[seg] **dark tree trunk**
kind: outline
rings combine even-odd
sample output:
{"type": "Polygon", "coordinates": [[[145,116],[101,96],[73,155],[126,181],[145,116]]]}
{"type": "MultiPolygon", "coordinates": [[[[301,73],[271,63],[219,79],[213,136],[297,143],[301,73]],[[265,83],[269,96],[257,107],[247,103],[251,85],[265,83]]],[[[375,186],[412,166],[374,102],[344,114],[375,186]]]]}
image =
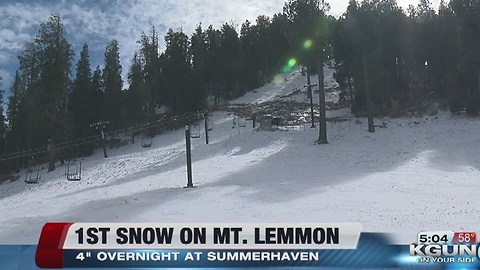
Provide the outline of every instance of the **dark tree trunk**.
{"type": "Polygon", "coordinates": [[[49,161],[48,172],[55,171],[55,143],[53,138],[52,138],[49,144],[49,161]]]}
{"type": "Polygon", "coordinates": [[[313,103],[313,94],[311,82],[311,75],[309,70],[307,68],[307,96],[309,100],[310,104],[311,120],[311,128],[314,128],[315,126],[315,121],[313,103]]]}
{"type": "MultiPolygon", "coordinates": [[[[480,95],[480,71],[478,72],[477,73],[477,77],[478,89],[478,93],[477,91],[479,97],[480,95]]],[[[477,102],[480,102],[480,100],[477,100],[477,102]]]]}
{"type": "Polygon", "coordinates": [[[352,103],[354,98],[352,86],[351,79],[350,75],[348,75],[348,85],[350,97],[350,101],[351,99],[352,103]]]}
{"type": "Polygon", "coordinates": [[[317,143],[320,144],[328,144],[327,135],[327,130],[326,132],[327,127],[326,120],[326,112],[325,91],[324,86],[323,63],[323,55],[322,55],[318,64],[317,70],[318,74],[319,97],[319,110],[320,114],[319,125],[319,137],[317,143]]]}
{"type": "Polygon", "coordinates": [[[269,69],[269,65],[267,60],[265,60],[265,76],[268,78],[270,76],[269,69]]]}
{"type": "Polygon", "coordinates": [[[55,169],[55,130],[56,126],[57,114],[56,107],[54,102],[52,102],[51,109],[52,111],[50,127],[51,125],[51,133],[49,147],[49,161],[48,172],[54,171],[55,169]]]}
{"type": "Polygon", "coordinates": [[[364,73],[365,90],[366,102],[367,111],[368,123],[368,130],[370,133],[374,133],[375,131],[374,123],[373,118],[373,112],[370,89],[369,82],[367,64],[365,54],[365,52],[362,56],[363,67],[364,73]]]}
{"type": "Polygon", "coordinates": [[[392,94],[390,80],[389,72],[385,72],[385,75],[383,79],[384,81],[385,93],[385,97],[386,107],[389,111],[392,107],[392,94]]]}

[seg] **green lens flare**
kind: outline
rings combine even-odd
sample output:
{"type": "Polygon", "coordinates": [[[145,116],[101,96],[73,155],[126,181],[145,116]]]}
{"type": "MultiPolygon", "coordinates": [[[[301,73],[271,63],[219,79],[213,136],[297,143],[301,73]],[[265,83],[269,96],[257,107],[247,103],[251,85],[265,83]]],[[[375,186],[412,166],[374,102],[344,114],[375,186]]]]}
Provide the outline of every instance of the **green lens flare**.
{"type": "Polygon", "coordinates": [[[297,60],[294,58],[290,58],[287,64],[288,65],[286,65],[282,68],[282,72],[284,73],[288,73],[292,71],[292,70],[295,66],[297,64],[297,60]]]}
{"type": "Polygon", "coordinates": [[[303,45],[304,49],[309,49],[312,45],[312,41],[310,40],[306,40],[303,45]]]}
{"type": "Polygon", "coordinates": [[[290,67],[291,67],[295,66],[296,62],[296,59],[293,58],[289,60],[288,65],[290,67]]]}
{"type": "Polygon", "coordinates": [[[282,75],[279,74],[275,75],[275,76],[273,80],[273,82],[278,84],[279,83],[283,82],[284,81],[284,77],[282,75]]]}

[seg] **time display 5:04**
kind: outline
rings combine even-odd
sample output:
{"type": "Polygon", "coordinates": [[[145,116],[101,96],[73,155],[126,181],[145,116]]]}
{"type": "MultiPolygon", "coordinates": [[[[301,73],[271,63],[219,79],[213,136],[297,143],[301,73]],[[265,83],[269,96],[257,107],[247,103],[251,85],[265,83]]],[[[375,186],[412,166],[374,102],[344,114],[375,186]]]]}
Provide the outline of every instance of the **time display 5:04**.
{"type": "Polygon", "coordinates": [[[443,231],[425,231],[418,234],[417,243],[422,244],[476,244],[476,232],[465,232],[443,231]]]}
{"type": "Polygon", "coordinates": [[[421,244],[437,243],[442,244],[446,244],[451,243],[451,240],[453,236],[453,231],[451,232],[420,232],[418,235],[418,243],[421,244]]]}

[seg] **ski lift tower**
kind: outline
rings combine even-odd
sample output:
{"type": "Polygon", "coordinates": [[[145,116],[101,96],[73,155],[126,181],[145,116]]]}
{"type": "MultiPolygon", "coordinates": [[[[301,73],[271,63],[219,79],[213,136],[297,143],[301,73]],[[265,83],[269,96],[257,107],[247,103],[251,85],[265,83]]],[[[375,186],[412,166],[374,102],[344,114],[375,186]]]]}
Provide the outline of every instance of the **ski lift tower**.
{"type": "Polygon", "coordinates": [[[307,79],[307,84],[303,87],[307,88],[307,98],[309,98],[310,102],[311,120],[311,124],[312,122],[311,128],[315,128],[314,110],[313,107],[313,95],[312,86],[317,86],[317,84],[311,84],[311,80],[310,82],[311,76],[310,72],[307,67],[306,70],[302,69],[302,75],[306,75],[307,79]]]}
{"type": "Polygon", "coordinates": [[[191,151],[191,138],[192,138],[189,125],[186,125],[185,128],[186,149],[187,172],[187,186],[184,187],[187,188],[192,188],[194,187],[192,177],[192,170],[191,151]]]}
{"type": "Polygon", "coordinates": [[[212,120],[208,118],[209,115],[211,115],[207,112],[204,113],[205,127],[205,134],[206,144],[209,144],[209,132],[213,130],[213,124],[212,120]]]}
{"type": "Polygon", "coordinates": [[[90,125],[90,127],[94,127],[98,130],[100,130],[102,143],[103,153],[104,151],[104,157],[107,158],[107,154],[105,146],[105,138],[104,129],[109,123],[109,121],[101,121],[94,123],[90,125]]]}

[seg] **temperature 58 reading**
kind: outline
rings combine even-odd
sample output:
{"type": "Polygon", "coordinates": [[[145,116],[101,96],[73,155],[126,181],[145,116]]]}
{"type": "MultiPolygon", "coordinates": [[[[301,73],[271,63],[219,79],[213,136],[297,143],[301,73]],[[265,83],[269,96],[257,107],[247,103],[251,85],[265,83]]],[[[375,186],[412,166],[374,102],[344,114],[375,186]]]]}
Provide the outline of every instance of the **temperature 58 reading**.
{"type": "Polygon", "coordinates": [[[417,239],[419,244],[444,244],[451,243],[454,233],[453,231],[434,231],[430,232],[420,232],[418,235],[418,239],[417,239]]]}
{"type": "Polygon", "coordinates": [[[474,232],[455,232],[454,235],[452,242],[454,243],[463,244],[475,244],[476,242],[476,233],[474,232]]]}

